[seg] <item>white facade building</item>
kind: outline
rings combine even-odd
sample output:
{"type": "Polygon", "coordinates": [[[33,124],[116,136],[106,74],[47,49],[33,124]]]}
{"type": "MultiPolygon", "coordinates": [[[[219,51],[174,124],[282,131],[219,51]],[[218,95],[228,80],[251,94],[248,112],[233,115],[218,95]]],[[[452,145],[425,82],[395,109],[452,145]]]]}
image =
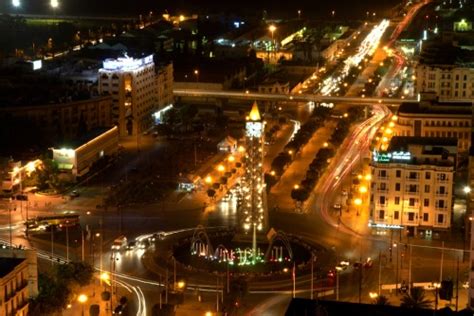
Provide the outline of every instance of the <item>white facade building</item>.
{"type": "Polygon", "coordinates": [[[103,62],[103,67],[99,71],[99,92],[102,94],[109,94],[113,97],[112,117],[114,121],[119,127],[120,136],[131,135],[135,135],[150,128],[153,122],[151,114],[158,110],[158,102],[159,94],[156,76],[155,66],[152,54],[143,58],[137,59],[126,56],[121,58],[113,59],[108,59],[103,62]]]}
{"type": "Polygon", "coordinates": [[[448,230],[451,225],[453,198],[453,182],[457,151],[457,143],[455,139],[426,138],[416,137],[402,137],[394,136],[386,152],[374,152],[373,159],[371,166],[372,176],[370,206],[370,226],[375,227],[390,227],[395,228],[405,227],[412,233],[416,234],[419,229],[429,234],[434,230],[448,230]]]}
{"type": "Polygon", "coordinates": [[[431,92],[436,94],[440,101],[467,101],[471,102],[474,97],[474,68],[458,65],[448,65],[438,64],[434,65],[428,64],[418,64],[416,68],[416,91],[419,93],[431,92]]]}

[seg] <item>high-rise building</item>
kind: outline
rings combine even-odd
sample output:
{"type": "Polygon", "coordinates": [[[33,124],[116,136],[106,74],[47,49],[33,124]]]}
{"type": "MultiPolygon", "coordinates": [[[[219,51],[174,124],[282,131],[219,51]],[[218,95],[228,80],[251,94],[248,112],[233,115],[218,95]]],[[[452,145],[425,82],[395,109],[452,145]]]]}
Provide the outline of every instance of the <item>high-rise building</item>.
{"type": "Polygon", "coordinates": [[[113,120],[119,127],[120,136],[133,135],[145,131],[151,127],[153,122],[152,115],[158,108],[158,92],[155,65],[152,54],[143,58],[136,59],[127,56],[115,59],[108,59],[103,62],[103,67],[99,71],[99,92],[103,94],[111,94],[113,99],[112,116],[113,120]]]}
{"type": "Polygon", "coordinates": [[[256,245],[257,231],[262,231],[267,224],[266,214],[265,210],[266,206],[264,195],[265,193],[264,189],[263,156],[264,134],[264,122],[261,116],[256,102],[255,102],[247,118],[245,135],[246,139],[245,170],[245,174],[242,188],[243,192],[243,201],[241,209],[241,217],[243,221],[243,227],[246,232],[252,232],[253,236],[253,248],[254,262],[257,250],[256,245]]]}
{"type": "Polygon", "coordinates": [[[370,226],[384,228],[388,227],[395,228],[405,227],[412,233],[423,232],[429,235],[435,231],[440,232],[445,231],[451,227],[451,223],[453,200],[453,184],[457,152],[457,140],[452,138],[410,137],[393,136],[386,152],[374,152],[373,159],[371,164],[372,176],[370,206],[370,226]]]}

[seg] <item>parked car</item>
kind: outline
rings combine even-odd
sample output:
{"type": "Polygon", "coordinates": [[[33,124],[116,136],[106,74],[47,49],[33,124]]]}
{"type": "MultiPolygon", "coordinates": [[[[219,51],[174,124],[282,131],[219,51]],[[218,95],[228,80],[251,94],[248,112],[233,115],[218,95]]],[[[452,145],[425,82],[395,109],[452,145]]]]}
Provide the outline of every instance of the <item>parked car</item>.
{"type": "Polygon", "coordinates": [[[73,191],[69,193],[69,196],[72,198],[78,197],[80,196],[79,192],[78,192],[75,190],[73,190],[73,191]]]}
{"type": "Polygon", "coordinates": [[[127,238],[123,235],[115,239],[111,247],[111,249],[115,251],[119,251],[123,248],[127,246],[127,238]]]}

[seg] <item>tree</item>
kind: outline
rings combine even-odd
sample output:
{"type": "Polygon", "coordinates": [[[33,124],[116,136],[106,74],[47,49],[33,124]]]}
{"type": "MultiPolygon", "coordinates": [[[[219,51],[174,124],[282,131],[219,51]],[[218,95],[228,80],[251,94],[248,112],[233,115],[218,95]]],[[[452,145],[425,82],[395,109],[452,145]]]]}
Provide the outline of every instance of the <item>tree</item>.
{"type": "Polygon", "coordinates": [[[382,306],[390,305],[390,303],[387,297],[383,295],[379,295],[374,301],[374,304],[377,305],[384,305],[382,306]]]}
{"type": "Polygon", "coordinates": [[[39,295],[30,302],[29,311],[31,315],[48,315],[60,312],[65,308],[70,299],[71,291],[65,282],[59,281],[52,276],[41,272],[38,277],[38,285],[39,295]]]}
{"type": "Polygon", "coordinates": [[[59,171],[58,164],[53,160],[48,158],[42,160],[42,165],[38,169],[38,188],[41,190],[51,189],[56,190],[60,188],[60,183],[58,177],[59,171]]]}
{"type": "Polygon", "coordinates": [[[422,309],[426,309],[431,308],[432,302],[431,300],[427,299],[425,295],[425,291],[422,288],[418,287],[412,287],[409,292],[404,295],[401,300],[401,304],[400,306],[409,308],[422,309]]]}
{"type": "Polygon", "coordinates": [[[208,189],[207,192],[208,197],[212,199],[215,197],[216,193],[217,192],[213,189],[208,189]]]}
{"type": "Polygon", "coordinates": [[[58,280],[61,280],[67,284],[70,285],[86,286],[91,282],[93,275],[93,268],[89,264],[82,262],[69,262],[71,263],[56,265],[56,276],[58,280]]]}
{"type": "Polygon", "coordinates": [[[185,126],[185,130],[188,131],[191,124],[194,118],[198,112],[197,108],[198,107],[187,104],[182,107],[179,111],[179,113],[180,119],[184,126],[185,126]]]}
{"type": "Polygon", "coordinates": [[[291,192],[291,198],[299,202],[303,202],[307,200],[309,196],[309,192],[306,189],[302,188],[297,188],[299,189],[293,189],[291,192]]]}

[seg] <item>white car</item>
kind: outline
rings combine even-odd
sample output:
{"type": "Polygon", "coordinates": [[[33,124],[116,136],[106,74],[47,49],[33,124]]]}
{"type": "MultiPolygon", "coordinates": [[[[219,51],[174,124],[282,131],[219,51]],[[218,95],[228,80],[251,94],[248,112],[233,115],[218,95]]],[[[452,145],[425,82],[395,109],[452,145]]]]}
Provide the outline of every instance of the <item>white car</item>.
{"type": "Polygon", "coordinates": [[[342,208],[342,205],[339,203],[337,203],[333,205],[333,208],[338,210],[342,208]]]}

